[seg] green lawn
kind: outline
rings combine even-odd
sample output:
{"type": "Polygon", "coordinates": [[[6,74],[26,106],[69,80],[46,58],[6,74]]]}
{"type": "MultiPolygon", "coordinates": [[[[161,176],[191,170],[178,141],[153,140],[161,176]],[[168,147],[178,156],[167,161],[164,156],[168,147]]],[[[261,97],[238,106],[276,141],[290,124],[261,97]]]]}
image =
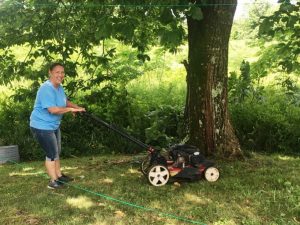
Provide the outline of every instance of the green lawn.
{"type": "Polygon", "coordinates": [[[111,224],[192,224],[174,218],[170,218],[167,214],[197,221],[201,224],[227,225],[242,224],[300,224],[300,158],[276,155],[272,156],[253,154],[251,158],[241,162],[220,161],[216,164],[221,173],[220,179],[214,183],[203,181],[176,184],[172,182],[162,187],[155,187],[148,184],[146,179],[139,171],[138,156],[105,156],[99,157],[67,159],[62,161],[64,172],[75,177],[71,185],[62,190],[50,190],[46,188],[48,180],[44,173],[43,162],[28,162],[17,165],[13,164],[0,165],[0,188],[1,192],[0,211],[0,224],[59,224],[64,225],[111,224]],[[127,204],[132,204],[144,207],[140,209],[127,204]],[[122,201],[122,203],[115,201],[116,199],[122,201]]]}

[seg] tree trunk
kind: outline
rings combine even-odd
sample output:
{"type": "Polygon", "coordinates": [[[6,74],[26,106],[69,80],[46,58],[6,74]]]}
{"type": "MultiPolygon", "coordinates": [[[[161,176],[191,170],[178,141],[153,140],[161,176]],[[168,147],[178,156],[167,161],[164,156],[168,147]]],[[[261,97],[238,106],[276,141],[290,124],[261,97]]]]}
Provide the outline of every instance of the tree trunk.
{"type": "Polygon", "coordinates": [[[188,136],[188,143],[198,146],[206,155],[219,155],[229,157],[242,156],[239,143],[230,122],[228,112],[227,79],[228,81],[228,46],[230,34],[237,2],[237,0],[212,0],[208,6],[202,6],[203,20],[196,20],[187,16],[189,49],[188,62],[186,66],[187,72],[186,116],[188,136]]]}

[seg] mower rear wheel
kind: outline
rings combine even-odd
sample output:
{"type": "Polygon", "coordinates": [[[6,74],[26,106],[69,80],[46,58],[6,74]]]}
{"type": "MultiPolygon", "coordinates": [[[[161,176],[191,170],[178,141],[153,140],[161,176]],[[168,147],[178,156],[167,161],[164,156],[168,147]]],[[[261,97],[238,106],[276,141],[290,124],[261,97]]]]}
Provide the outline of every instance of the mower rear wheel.
{"type": "Polygon", "coordinates": [[[210,167],[206,169],[204,173],[204,175],[207,181],[212,182],[214,182],[218,180],[219,176],[219,170],[217,168],[213,167],[210,167]]]}
{"type": "Polygon", "coordinates": [[[169,173],[168,169],[165,166],[161,165],[153,165],[149,170],[148,175],[148,179],[150,183],[154,186],[161,186],[165,185],[168,181],[170,176],[169,173]]]}

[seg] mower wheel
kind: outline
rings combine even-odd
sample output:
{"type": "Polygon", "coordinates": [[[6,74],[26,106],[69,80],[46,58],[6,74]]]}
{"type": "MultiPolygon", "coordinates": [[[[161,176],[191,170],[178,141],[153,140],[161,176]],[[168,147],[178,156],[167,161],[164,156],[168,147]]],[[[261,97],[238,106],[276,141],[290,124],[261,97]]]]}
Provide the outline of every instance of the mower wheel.
{"type": "Polygon", "coordinates": [[[152,166],[150,165],[151,155],[149,154],[142,160],[141,167],[141,171],[146,177],[147,175],[147,174],[149,170],[149,168],[152,166]]]}
{"type": "Polygon", "coordinates": [[[153,165],[149,170],[148,175],[148,179],[150,183],[154,186],[161,186],[165,185],[168,181],[170,176],[169,173],[168,169],[165,166],[161,165],[153,165]]]}
{"type": "Polygon", "coordinates": [[[218,180],[219,176],[219,170],[217,168],[213,167],[209,167],[205,170],[204,175],[207,181],[212,182],[214,182],[218,180]]]}

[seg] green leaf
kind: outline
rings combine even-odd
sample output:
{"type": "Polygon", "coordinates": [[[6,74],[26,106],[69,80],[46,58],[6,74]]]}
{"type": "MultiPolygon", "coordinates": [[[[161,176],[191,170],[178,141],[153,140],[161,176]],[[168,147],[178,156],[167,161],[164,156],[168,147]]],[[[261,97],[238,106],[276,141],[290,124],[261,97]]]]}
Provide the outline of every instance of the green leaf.
{"type": "Polygon", "coordinates": [[[273,21],[272,21],[265,19],[261,24],[259,28],[259,35],[269,34],[270,36],[270,32],[272,27],[273,22],[272,24],[273,21]]]}
{"type": "Polygon", "coordinates": [[[174,18],[170,9],[166,8],[164,8],[160,16],[160,18],[159,18],[162,23],[163,24],[167,24],[172,22],[174,18]]]}

